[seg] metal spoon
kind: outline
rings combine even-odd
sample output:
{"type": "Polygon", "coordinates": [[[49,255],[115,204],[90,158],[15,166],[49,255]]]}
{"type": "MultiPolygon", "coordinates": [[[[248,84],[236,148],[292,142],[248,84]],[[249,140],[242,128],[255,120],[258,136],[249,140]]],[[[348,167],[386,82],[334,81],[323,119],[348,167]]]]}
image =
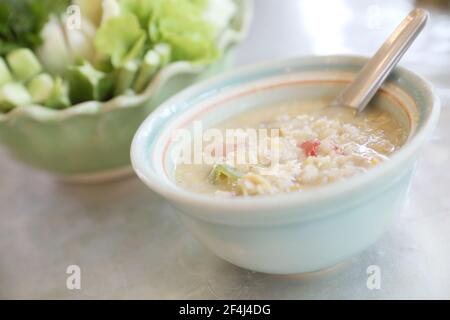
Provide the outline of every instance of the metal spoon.
{"type": "Polygon", "coordinates": [[[414,9],[408,15],[400,24],[356,76],[354,80],[347,86],[331,104],[333,106],[345,106],[357,109],[357,112],[361,112],[367,105],[387,77],[424,27],[429,15],[427,11],[422,9],[414,9]]]}

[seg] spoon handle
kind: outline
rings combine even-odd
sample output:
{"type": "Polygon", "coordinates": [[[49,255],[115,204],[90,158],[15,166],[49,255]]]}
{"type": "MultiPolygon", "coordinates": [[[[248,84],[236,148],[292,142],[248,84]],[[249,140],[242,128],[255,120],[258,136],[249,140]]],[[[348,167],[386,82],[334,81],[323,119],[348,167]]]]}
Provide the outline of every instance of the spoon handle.
{"type": "Polygon", "coordinates": [[[331,105],[347,106],[355,108],[359,112],[363,110],[377,91],[383,82],[413,42],[425,25],[429,15],[427,11],[422,9],[414,9],[408,15],[400,24],[378,50],[375,55],[371,58],[356,76],[354,80],[350,83],[334,101],[331,105]]]}

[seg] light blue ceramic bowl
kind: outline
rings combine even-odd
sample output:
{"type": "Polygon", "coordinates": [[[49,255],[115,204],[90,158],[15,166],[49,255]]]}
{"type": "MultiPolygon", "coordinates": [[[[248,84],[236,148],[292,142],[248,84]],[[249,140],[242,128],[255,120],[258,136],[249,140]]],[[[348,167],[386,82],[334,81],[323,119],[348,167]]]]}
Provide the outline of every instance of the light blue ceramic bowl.
{"type": "Polygon", "coordinates": [[[139,177],[153,190],[161,195],[180,212],[180,217],[196,238],[218,256],[238,266],[261,272],[280,274],[311,272],[332,266],[363,250],[376,241],[386,229],[394,216],[402,210],[419,150],[436,124],[439,112],[439,102],[429,82],[402,68],[397,68],[375,98],[374,104],[391,112],[411,131],[407,143],[387,161],[367,172],[344,181],[305,191],[283,195],[225,199],[191,193],[180,188],[174,183],[171,135],[174,129],[184,127],[190,130],[193,120],[203,120],[204,127],[211,126],[247,109],[257,109],[272,103],[294,100],[331,100],[355,74],[368,59],[351,56],[316,56],[274,62],[247,67],[203,82],[187,89],[166,102],[147,118],[138,131],[133,141],[131,154],[133,166],[139,177]]]}

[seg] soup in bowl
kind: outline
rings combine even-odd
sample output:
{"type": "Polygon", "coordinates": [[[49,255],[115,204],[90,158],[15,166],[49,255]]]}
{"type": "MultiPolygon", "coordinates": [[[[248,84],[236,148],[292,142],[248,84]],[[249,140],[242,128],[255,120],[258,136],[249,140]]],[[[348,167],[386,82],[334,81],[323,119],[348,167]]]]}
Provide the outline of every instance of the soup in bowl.
{"type": "Polygon", "coordinates": [[[417,155],[436,123],[439,112],[438,100],[427,81],[402,68],[397,68],[378,92],[365,111],[359,114],[348,108],[333,108],[328,105],[366,62],[367,58],[348,56],[298,58],[246,67],[193,86],[164,103],[140,126],[132,145],[132,162],[137,175],[153,190],[166,198],[195,237],[218,256],[236,265],[256,271],[280,274],[311,272],[332,266],[361,251],[377,240],[404,204],[417,155]]]}

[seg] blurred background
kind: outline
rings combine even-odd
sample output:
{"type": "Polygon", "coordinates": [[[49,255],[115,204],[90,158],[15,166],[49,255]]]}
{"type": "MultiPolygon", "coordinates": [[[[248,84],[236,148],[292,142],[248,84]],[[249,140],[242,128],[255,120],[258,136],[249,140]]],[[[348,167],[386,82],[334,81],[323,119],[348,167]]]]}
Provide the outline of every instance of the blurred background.
{"type": "Polygon", "coordinates": [[[239,47],[238,62],[244,64],[267,59],[290,57],[307,54],[317,54],[321,55],[340,54],[372,55],[409,11],[416,6],[427,8],[431,13],[431,18],[427,27],[401,61],[401,65],[407,66],[427,77],[432,77],[433,82],[440,87],[450,87],[449,69],[450,65],[450,0],[397,0],[393,1],[385,0],[338,0],[334,1],[324,0],[284,0],[280,1],[268,0],[255,0],[256,5],[253,24],[247,41],[239,47]]]}

